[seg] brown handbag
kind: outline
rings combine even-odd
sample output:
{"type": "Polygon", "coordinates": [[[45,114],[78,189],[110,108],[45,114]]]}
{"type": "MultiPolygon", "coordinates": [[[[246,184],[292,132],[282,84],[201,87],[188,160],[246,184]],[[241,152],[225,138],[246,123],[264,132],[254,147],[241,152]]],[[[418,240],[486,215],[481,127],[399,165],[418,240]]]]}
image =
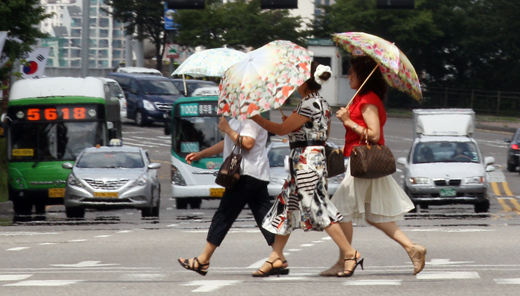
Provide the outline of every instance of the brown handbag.
{"type": "Polygon", "coordinates": [[[325,145],[325,150],[327,166],[327,177],[330,178],[336,176],[340,174],[345,173],[346,169],[345,170],[344,158],[343,154],[341,150],[328,145],[325,145]]]}
{"type": "Polygon", "coordinates": [[[368,140],[367,130],[365,129],[361,138],[360,143],[362,142],[364,137],[365,145],[355,146],[352,149],[350,157],[350,164],[351,176],[359,178],[372,179],[379,178],[393,174],[396,170],[395,159],[391,151],[387,146],[376,144],[371,144],[368,140]]]}
{"type": "Polygon", "coordinates": [[[220,168],[215,180],[215,183],[226,188],[232,188],[237,183],[240,178],[240,169],[241,165],[242,157],[240,153],[240,147],[239,149],[239,153],[235,153],[235,149],[238,145],[235,145],[232,150],[229,156],[225,159],[220,168]]]}

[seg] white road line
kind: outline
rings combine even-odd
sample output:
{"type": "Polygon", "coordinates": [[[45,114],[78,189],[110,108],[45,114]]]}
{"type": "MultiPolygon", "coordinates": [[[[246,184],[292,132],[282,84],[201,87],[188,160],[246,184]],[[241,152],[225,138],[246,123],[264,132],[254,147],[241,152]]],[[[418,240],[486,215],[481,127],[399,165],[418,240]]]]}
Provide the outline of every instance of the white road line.
{"type": "Polygon", "coordinates": [[[300,249],[288,249],[288,251],[293,252],[298,252],[302,250],[300,249]]]}
{"type": "Polygon", "coordinates": [[[72,267],[76,268],[95,267],[99,267],[112,266],[121,265],[119,264],[98,264],[102,261],[83,261],[76,264],[50,264],[50,266],[61,267],[72,267]]]}
{"type": "Polygon", "coordinates": [[[104,238],[112,236],[110,235],[98,235],[94,237],[100,238],[104,238]]]}
{"type": "Polygon", "coordinates": [[[40,243],[37,245],[53,245],[58,243],[49,242],[46,242],[44,243],[40,243]]]}
{"type": "Polygon", "coordinates": [[[116,232],[118,233],[129,233],[133,231],[130,230],[123,230],[121,231],[116,232]]]}
{"type": "Polygon", "coordinates": [[[505,279],[494,279],[496,284],[503,284],[516,285],[520,285],[520,278],[507,278],[505,279]]]}
{"type": "Polygon", "coordinates": [[[19,274],[21,275],[16,274],[18,275],[0,275],[0,281],[18,281],[26,279],[32,276],[33,275],[27,275],[19,274]]]}
{"type": "Polygon", "coordinates": [[[425,280],[450,279],[479,279],[480,277],[478,273],[479,272],[423,272],[417,275],[416,274],[416,278],[421,280],[425,280]]]}
{"type": "Polygon", "coordinates": [[[121,276],[121,279],[127,280],[138,281],[146,281],[163,279],[167,277],[167,275],[165,274],[125,274],[121,276]]]}
{"type": "Polygon", "coordinates": [[[432,228],[418,228],[416,229],[407,229],[407,231],[412,232],[441,232],[454,233],[458,233],[465,232],[463,233],[472,232],[492,232],[496,230],[492,229],[452,229],[432,228]]]}
{"type": "Polygon", "coordinates": [[[315,245],[313,244],[304,244],[300,245],[300,247],[311,247],[315,245]]]}
{"type": "Polygon", "coordinates": [[[20,236],[25,235],[29,236],[34,235],[44,235],[59,234],[56,232],[2,232],[1,234],[0,232],[0,236],[20,236]]]}
{"type": "Polygon", "coordinates": [[[389,286],[397,286],[401,285],[402,280],[358,280],[350,281],[351,280],[344,282],[343,285],[352,286],[382,286],[380,285],[389,286]]]}
{"type": "Polygon", "coordinates": [[[69,240],[68,242],[83,242],[88,240],[86,239],[77,239],[73,240],[69,240]]]}
{"type": "Polygon", "coordinates": [[[65,286],[79,282],[83,281],[81,280],[30,280],[28,281],[23,281],[15,283],[3,285],[4,286],[65,286]]]}
{"type": "Polygon", "coordinates": [[[6,249],[6,251],[19,251],[31,248],[29,247],[13,247],[15,248],[6,249]]]}
{"type": "Polygon", "coordinates": [[[197,281],[193,281],[182,285],[187,286],[201,286],[191,292],[211,292],[226,286],[233,285],[243,282],[244,281],[230,280],[210,280],[206,281],[201,280],[197,281]]]}
{"type": "Polygon", "coordinates": [[[259,260],[252,264],[245,268],[250,268],[257,269],[261,267],[268,258],[264,258],[264,259],[259,260]]]}

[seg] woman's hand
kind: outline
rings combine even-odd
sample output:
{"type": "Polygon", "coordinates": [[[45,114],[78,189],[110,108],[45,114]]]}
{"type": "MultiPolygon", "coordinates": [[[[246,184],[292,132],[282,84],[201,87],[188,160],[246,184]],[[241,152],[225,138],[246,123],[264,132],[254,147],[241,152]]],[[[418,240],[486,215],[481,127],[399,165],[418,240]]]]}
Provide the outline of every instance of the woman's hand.
{"type": "Polygon", "coordinates": [[[336,112],[336,116],[344,123],[344,122],[349,120],[350,118],[350,112],[347,108],[343,107],[342,107],[336,112]]]}
{"type": "Polygon", "coordinates": [[[289,116],[283,115],[282,116],[282,121],[285,121],[288,117],[289,116]]]}
{"type": "Polygon", "coordinates": [[[188,164],[191,165],[193,161],[196,161],[201,159],[202,157],[200,153],[201,152],[196,152],[198,153],[191,153],[187,155],[185,159],[188,164]]]}
{"type": "Polygon", "coordinates": [[[220,117],[218,126],[219,130],[225,133],[229,133],[230,128],[231,129],[228,122],[224,117],[220,117]]]}

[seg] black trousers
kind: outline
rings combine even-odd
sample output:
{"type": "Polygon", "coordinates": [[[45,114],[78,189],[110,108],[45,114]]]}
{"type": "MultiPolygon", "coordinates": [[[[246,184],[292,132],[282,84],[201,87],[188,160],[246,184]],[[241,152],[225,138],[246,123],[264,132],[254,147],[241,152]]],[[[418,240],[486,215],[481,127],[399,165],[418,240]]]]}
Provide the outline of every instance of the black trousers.
{"type": "Polygon", "coordinates": [[[273,245],[275,235],[269,232],[262,227],[262,222],[271,207],[270,199],[267,188],[268,182],[260,180],[246,175],[242,175],[234,187],[225,191],[218,208],[213,217],[209,230],[207,238],[208,242],[217,246],[221,244],[229,230],[246,204],[248,204],[251,211],[268,245],[273,245]]]}

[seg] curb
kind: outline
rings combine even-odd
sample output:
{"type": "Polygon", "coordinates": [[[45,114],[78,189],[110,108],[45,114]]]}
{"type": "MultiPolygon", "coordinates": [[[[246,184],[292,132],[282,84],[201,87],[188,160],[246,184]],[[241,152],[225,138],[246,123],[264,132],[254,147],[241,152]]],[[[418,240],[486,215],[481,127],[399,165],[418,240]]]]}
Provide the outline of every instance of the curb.
{"type": "Polygon", "coordinates": [[[12,220],[14,216],[14,212],[13,205],[12,201],[9,201],[5,202],[0,202],[0,220],[5,219],[7,219],[12,220]]]}

